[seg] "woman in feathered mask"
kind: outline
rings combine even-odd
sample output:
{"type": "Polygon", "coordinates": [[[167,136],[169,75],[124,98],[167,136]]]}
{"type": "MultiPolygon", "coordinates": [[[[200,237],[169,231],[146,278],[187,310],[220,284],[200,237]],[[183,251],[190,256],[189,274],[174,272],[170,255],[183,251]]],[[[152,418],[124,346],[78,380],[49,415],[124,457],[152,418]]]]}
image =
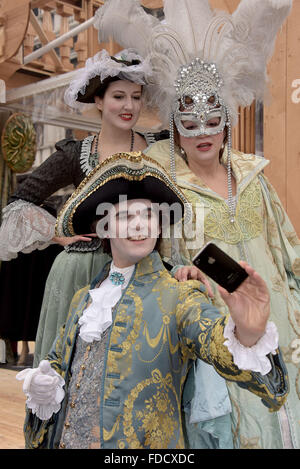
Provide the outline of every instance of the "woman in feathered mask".
{"type": "MultiPolygon", "coordinates": [[[[238,106],[248,106],[255,100],[263,100],[266,86],[266,64],[272,53],[277,32],[289,13],[292,5],[292,0],[242,0],[233,15],[212,11],[208,0],[164,0],[165,19],[161,22],[146,14],[136,0],[122,0],[122,14],[114,18],[119,0],[109,0],[97,13],[96,26],[102,41],[108,33],[123,46],[131,46],[133,26],[139,54],[150,59],[153,69],[152,96],[159,109],[162,122],[170,128],[170,139],[153,145],[147,153],[155,158],[168,169],[193,205],[204,214],[204,230],[199,237],[203,244],[212,240],[236,260],[246,260],[260,273],[267,283],[271,294],[271,317],[278,327],[280,343],[287,360],[291,388],[287,403],[277,414],[263,410],[259,398],[246,396],[243,389],[229,383],[224,387],[199,360],[196,365],[194,374],[187,383],[184,399],[189,445],[193,447],[276,448],[300,448],[300,366],[295,353],[300,337],[299,317],[300,305],[300,242],[272,186],[264,175],[263,170],[269,162],[263,158],[234,151],[231,146],[231,128],[237,123],[238,106]],[[233,432],[228,434],[228,415],[233,432]]],[[[189,239],[183,239],[175,258],[192,258],[202,248],[201,243],[192,246],[189,239]]],[[[165,243],[165,255],[173,256],[177,245],[171,240],[165,243]]],[[[226,308],[214,286],[214,300],[218,307],[226,308]]],[[[177,272],[178,279],[186,279],[186,269],[177,272]]]]}

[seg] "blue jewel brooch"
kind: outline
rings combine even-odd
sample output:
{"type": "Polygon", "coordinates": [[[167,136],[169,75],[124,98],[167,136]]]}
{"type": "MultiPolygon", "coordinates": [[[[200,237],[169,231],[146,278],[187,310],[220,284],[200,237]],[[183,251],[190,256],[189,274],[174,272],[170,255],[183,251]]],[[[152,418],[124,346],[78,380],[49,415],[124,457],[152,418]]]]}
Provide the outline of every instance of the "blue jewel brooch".
{"type": "Polygon", "coordinates": [[[119,272],[112,272],[109,276],[110,281],[116,286],[123,285],[125,281],[125,278],[123,274],[119,272]]]}

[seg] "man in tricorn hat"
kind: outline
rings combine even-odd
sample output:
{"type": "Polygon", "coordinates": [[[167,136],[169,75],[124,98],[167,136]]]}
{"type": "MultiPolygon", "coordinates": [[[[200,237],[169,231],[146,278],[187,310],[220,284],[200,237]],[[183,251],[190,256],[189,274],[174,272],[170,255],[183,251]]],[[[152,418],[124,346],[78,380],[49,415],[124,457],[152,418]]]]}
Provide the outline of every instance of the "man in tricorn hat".
{"type": "Polygon", "coordinates": [[[150,158],[140,153],[121,153],[112,156],[95,168],[85,179],[64,206],[57,223],[57,234],[71,235],[86,232],[98,217],[97,234],[105,239],[106,248],[111,249],[112,259],[91,284],[77,293],[73,299],[67,320],[49,354],[35,370],[22,370],[17,379],[24,379],[23,388],[27,395],[27,413],[25,425],[26,446],[33,448],[77,448],[161,449],[185,447],[181,404],[183,390],[189,368],[197,357],[212,365],[220,375],[239,384],[262,398],[263,404],[277,411],[284,402],[288,387],[285,369],[276,340],[272,342],[269,333],[273,326],[269,322],[269,294],[264,282],[252,268],[242,263],[249,276],[231,296],[224,289],[220,291],[230,310],[230,316],[221,315],[212,305],[204,289],[195,281],[177,282],[165,268],[156,247],[166,216],[156,209],[162,205],[175,208],[169,218],[171,223],[178,223],[181,217],[189,218],[189,207],[183,194],[161,166],[150,158]],[[255,356],[254,345],[263,341],[265,356],[257,356],[254,369],[249,368],[244,354],[244,366],[238,367],[235,351],[239,345],[255,356]],[[229,319],[235,323],[235,337],[230,337],[226,330],[229,319]],[[262,361],[265,370],[260,373],[262,361]]]}

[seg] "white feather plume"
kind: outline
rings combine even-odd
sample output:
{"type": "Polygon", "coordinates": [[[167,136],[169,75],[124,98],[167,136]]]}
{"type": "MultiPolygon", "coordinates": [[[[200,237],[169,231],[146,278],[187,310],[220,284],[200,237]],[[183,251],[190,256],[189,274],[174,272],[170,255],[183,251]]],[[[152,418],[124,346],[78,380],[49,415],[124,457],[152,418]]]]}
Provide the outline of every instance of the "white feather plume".
{"type": "Polygon", "coordinates": [[[160,23],[158,19],[146,13],[141,7],[140,3],[136,0],[115,0],[111,1],[106,1],[104,5],[98,9],[95,15],[94,27],[98,30],[98,38],[99,42],[106,42],[111,36],[120,45],[125,48],[133,48],[141,55],[145,57],[148,51],[148,41],[151,36],[153,28],[160,23]]]}
{"type": "Polygon", "coordinates": [[[203,31],[205,31],[208,25],[212,20],[214,16],[213,12],[208,2],[204,3],[198,0],[164,0],[164,12],[166,24],[172,27],[179,35],[182,41],[190,54],[196,56],[203,47],[203,31]]]}
{"type": "Polygon", "coordinates": [[[277,34],[284,21],[290,12],[292,4],[292,0],[242,0],[237,9],[232,16],[233,29],[226,38],[223,45],[219,50],[219,54],[215,61],[228,64],[228,71],[231,77],[232,87],[235,92],[235,97],[239,104],[245,106],[250,105],[254,99],[263,100],[265,94],[267,81],[267,64],[273,53],[277,34]]]}

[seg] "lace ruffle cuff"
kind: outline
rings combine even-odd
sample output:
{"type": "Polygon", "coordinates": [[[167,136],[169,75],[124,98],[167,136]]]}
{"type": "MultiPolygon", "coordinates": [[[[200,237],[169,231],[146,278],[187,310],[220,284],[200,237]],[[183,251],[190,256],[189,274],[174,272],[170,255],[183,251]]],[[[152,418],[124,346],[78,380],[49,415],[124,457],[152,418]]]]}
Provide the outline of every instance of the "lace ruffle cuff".
{"type": "Polygon", "coordinates": [[[0,260],[7,261],[16,258],[19,252],[29,253],[37,249],[44,249],[52,243],[52,239],[55,235],[55,229],[56,219],[44,209],[29,202],[20,199],[10,204],[4,208],[2,223],[0,229],[0,260]]]}
{"type": "Polygon", "coordinates": [[[53,414],[58,412],[61,407],[61,403],[64,398],[65,394],[64,390],[62,389],[65,384],[64,380],[51,366],[47,360],[42,360],[38,368],[30,369],[24,369],[16,375],[16,380],[24,380],[23,386],[23,390],[27,398],[26,403],[27,407],[41,420],[48,420],[53,414]]]}
{"type": "Polygon", "coordinates": [[[279,341],[278,332],[276,326],[273,322],[268,322],[267,324],[265,333],[255,345],[251,347],[245,347],[239,342],[235,335],[235,325],[231,317],[230,317],[224,329],[224,336],[226,340],[224,343],[233,357],[233,360],[236,366],[242,370],[248,370],[261,373],[263,376],[269,373],[272,367],[271,363],[267,356],[271,353],[276,355],[278,346],[278,339],[279,341]]]}

